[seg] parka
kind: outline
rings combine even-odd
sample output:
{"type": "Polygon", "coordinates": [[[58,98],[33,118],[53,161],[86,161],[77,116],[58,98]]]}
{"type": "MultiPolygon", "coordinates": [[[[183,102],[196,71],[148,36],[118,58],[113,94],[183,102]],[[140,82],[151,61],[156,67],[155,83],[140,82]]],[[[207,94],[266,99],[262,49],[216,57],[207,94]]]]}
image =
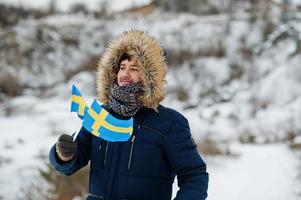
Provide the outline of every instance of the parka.
{"type": "MultiPolygon", "coordinates": [[[[172,185],[176,176],[179,188],[175,200],[203,200],[207,198],[208,176],[205,163],[198,152],[191,135],[188,121],[183,115],[176,111],[160,104],[165,95],[165,77],[167,68],[163,50],[159,43],[146,33],[139,31],[129,31],[123,33],[120,37],[109,44],[99,63],[96,81],[97,86],[98,100],[107,106],[109,100],[108,87],[115,82],[118,69],[118,62],[123,53],[127,53],[132,57],[136,58],[142,69],[142,82],[145,91],[141,98],[143,106],[133,117],[134,121],[133,134],[127,142],[109,142],[93,135],[82,127],[76,139],[78,146],[77,152],[72,160],[64,162],[59,159],[56,153],[55,144],[51,149],[49,155],[50,162],[57,171],[69,176],[88,164],[90,165],[88,200],[170,200],[172,196],[172,185]]],[[[110,113],[114,111],[107,108],[110,113]]],[[[120,118],[116,113],[111,113],[120,118]]]]}

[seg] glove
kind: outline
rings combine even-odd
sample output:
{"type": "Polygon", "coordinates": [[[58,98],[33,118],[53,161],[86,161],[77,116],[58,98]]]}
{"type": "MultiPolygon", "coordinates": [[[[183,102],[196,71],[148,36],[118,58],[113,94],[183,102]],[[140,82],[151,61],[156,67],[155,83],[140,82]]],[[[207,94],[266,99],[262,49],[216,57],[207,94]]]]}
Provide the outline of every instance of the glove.
{"type": "Polygon", "coordinates": [[[63,134],[61,134],[56,144],[56,151],[58,155],[61,160],[66,161],[71,160],[77,151],[77,149],[78,143],[75,141],[73,141],[73,137],[71,135],[63,134]]]}

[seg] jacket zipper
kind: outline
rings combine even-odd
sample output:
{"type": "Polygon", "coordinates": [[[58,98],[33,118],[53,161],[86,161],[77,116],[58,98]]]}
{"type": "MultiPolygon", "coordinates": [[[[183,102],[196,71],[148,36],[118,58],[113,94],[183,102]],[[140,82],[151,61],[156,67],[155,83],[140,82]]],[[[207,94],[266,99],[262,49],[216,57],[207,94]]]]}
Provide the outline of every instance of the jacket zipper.
{"type": "Polygon", "coordinates": [[[93,197],[100,199],[104,199],[104,197],[102,196],[97,195],[90,193],[87,195],[93,197]]]}
{"type": "MultiPolygon", "coordinates": [[[[128,164],[128,170],[129,170],[131,166],[132,157],[133,149],[135,140],[135,136],[134,134],[131,140],[131,144],[130,153],[128,164]]],[[[138,128],[140,128],[139,126],[138,128]]]]}
{"type": "Polygon", "coordinates": [[[109,142],[107,141],[105,152],[104,163],[104,167],[106,164],[107,160],[107,156],[108,150],[109,142]]]}

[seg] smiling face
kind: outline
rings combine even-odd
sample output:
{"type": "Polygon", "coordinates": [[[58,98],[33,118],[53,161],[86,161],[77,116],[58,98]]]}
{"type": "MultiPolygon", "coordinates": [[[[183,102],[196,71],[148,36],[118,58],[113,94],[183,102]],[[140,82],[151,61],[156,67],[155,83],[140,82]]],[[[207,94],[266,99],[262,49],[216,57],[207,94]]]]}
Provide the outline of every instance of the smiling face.
{"type": "Polygon", "coordinates": [[[120,67],[117,76],[117,82],[119,86],[125,86],[130,84],[137,83],[142,81],[140,69],[140,67],[138,64],[137,60],[133,59],[130,60],[126,59],[127,60],[123,60],[120,64],[120,67]]]}

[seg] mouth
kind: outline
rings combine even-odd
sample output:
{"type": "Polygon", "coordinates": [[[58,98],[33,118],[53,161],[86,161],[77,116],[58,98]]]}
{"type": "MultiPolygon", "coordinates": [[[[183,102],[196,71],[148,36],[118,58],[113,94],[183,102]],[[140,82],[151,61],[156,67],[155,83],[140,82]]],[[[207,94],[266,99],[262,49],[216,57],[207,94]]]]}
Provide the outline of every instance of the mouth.
{"type": "Polygon", "coordinates": [[[132,83],[131,81],[124,80],[120,82],[122,84],[120,85],[126,86],[124,85],[128,85],[132,83]]]}

